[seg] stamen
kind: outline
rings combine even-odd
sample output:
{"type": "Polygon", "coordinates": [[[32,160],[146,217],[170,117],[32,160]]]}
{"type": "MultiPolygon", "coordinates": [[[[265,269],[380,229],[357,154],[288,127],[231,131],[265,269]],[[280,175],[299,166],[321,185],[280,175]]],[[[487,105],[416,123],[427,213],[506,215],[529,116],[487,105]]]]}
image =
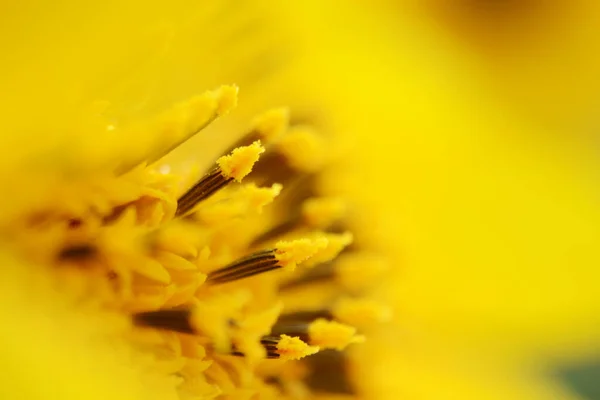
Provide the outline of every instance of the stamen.
{"type": "MultiPolygon", "coordinates": [[[[307,356],[315,354],[321,349],[317,346],[313,346],[309,345],[299,337],[292,337],[286,334],[279,336],[266,336],[262,337],[260,343],[266,351],[266,358],[271,359],[294,360],[298,360],[307,356]]],[[[230,352],[231,355],[245,357],[247,354],[235,349],[230,352]]]]}
{"type": "Polygon", "coordinates": [[[301,174],[311,174],[321,169],[325,161],[326,151],[326,147],[321,137],[309,127],[299,126],[290,129],[265,156],[257,166],[256,171],[252,174],[251,179],[261,184],[278,182],[285,185],[289,181],[301,174]]]}
{"type": "Polygon", "coordinates": [[[297,264],[310,258],[320,250],[327,246],[327,240],[323,238],[318,238],[313,240],[303,239],[287,242],[282,241],[277,244],[275,249],[265,250],[258,252],[242,258],[227,266],[209,273],[207,282],[214,284],[221,284],[249,277],[276,269],[283,268],[291,271],[294,270],[297,264]]]}
{"type": "Polygon", "coordinates": [[[227,266],[212,272],[208,274],[207,282],[213,284],[224,283],[252,276],[264,272],[279,268],[278,261],[275,256],[275,249],[255,253],[241,259],[227,266]]]}
{"type": "Polygon", "coordinates": [[[215,90],[206,92],[187,101],[176,105],[158,116],[154,121],[130,128],[137,137],[153,137],[150,133],[154,133],[154,142],[148,144],[144,154],[135,159],[120,166],[116,169],[116,173],[120,175],[130,171],[138,165],[144,162],[149,165],[157,161],[191,138],[219,117],[226,114],[236,106],[238,88],[234,86],[223,86],[215,90]]]}
{"type": "Polygon", "coordinates": [[[320,350],[319,347],[309,345],[297,337],[293,337],[286,335],[282,335],[278,338],[274,338],[270,337],[264,338],[261,341],[267,350],[267,357],[272,358],[277,358],[285,360],[297,360],[316,353],[320,350]]]}
{"type": "Polygon", "coordinates": [[[327,240],[327,245],[322,248],[316,253],[303,265],[308,268],[309,268],[332,261],[348,246],[353,242],[353,236],[351,232],[337,233],[321,233],[317,232],[316,235],[327,240]]]}
{"type": "Polygon", "coordinates": [[[136,313],[132,317],[134,324],[140,326],[172,331],[189,334],[195,334],[196,332],[191,322],[192,312],[190,309],[183,308],[179,309],[168,309],[136,313]]]}
{"type": "MultiPolygon", "coordinates": [[[[161,149],[153,154],[146,160],[148,164],[154,163],[187,141],[209,125],[219,117],[224,115],[236,107],[238,90],[237,86],[223,86],[215,91],[207,92],[202,95],[194,97],[188,101],[175,106],[171,111],[172,114],[181,117],[186,116],[180,123],[185,123],[186,130],[182,132],[183,134],[176,138],[173,144],[165,149],[161,149]]],[[[172,121],[169,117],[164,120],[168,129],[168,123],[172,121]]]]}
{"type": "Polygon", "coordinates": [[[66,247],[61,250],[57,256],[59,260],[66,261],[85,261],[90,259],[94,257],[97,253],[97,248],[90,244],[82,243],[84,244],[74,244],[66,247]]]}
{"type": "Polygon", "coordinates": [[[256,247],[260,245],[290,233],[299,227],[301,223],[299,218],[293,218],[292,218],[282,223],[259,235],[251,242],[250,247],[256,247]]]}
{"type": "Polygon", "coordinates": [[[300,276],[288,281],[283,282],[280,286],[281,291],[292,289],[305,285],[327,281],[333,281],[347,290],[352,293],[359,293],[381,279],[381,276],[389,269],[389,265],[382,258],[372,254],[352,251],[344,251],[340,256],[336,257],[333,262],[321,264],[312,269],[307,270],[300,276]]]}
{"type": "Polygon", "coordinates": [[[262,142],[266,146],[268,145],[278,138],[287,129],[289,122],[289,109],[285,108],[274,108],[256,117],[252,122],[250,131],[244,135],[227,150],[223,153],[228,153],[232,151],[237,147],[246,146],[258,140],[262,142]]]}
{"type": "Polygon", "coordinates": [[[291,320],[286,322],[277,321],[277,323],[273,326],[269,335],[274,336],[287,335],[297,337],[304,341],[309,342],[310,338],[308,334],[309,323],[300,321],[291,320]]]}
{"type": "Polygon", "coordinates": [[[364,343],[365,337],[356,333],[356,328],[334,321],[329,321],[325,319],[318,319],[309,325],[308,332],[310,339],[310,344],[319,346],[323,348],[342,350],[350,344],[355,343],[364,343]]]}
{"type": "Polygon", "coordinates": [[[292,320],[286,321],[281,319],[272,328],[271,335],[290,335],[298,337],[311,345],[318,346],[323,349],[331,349],[342,350],[350,344],[363,342],[365,338],[361,335],[357,335],[357,328],[324,318],[319,318],[309,323],[298,320],[292,320]]]}
{"type": "Polygon", "coordinates": [[[225,186],[233,180],[233,178],[226,178],[221,172],[220,168],[215,168],[206,175],[183,195],[178,199],[177,210],[175,216],[181,216],[187,213],[200,202],[204,200],[225,186]]]}
{"type": "Polygon", "coordinates": [[[276,244],[276,255],[282,267],[292,271],[296,268],[296,265],[310,259],[321,252],[329,246],[329,238],[322,236],[318,236],[312,239],[301,239],[288,242],[286,241],[281,241],[276,244]]]}
{"type": "Polygon", "coordinates": [[[218,166],[206,175],[183,195],[178,200],[176,216],[183,216],[189,212],[200,202],[209,197],[234,180],[239,182],[251,171],[253,166],[259,158],[260,154],[264,152],[264,149],[258,141],[248,146],[237,148],[229,155],[221,157],[217,161],[218,166]]]}
{"type": "Polygon", "coordinates": [[[270,187],[257,187],[255,184],[251,183],[239,187],[238,190],[228,193],[228,197],[226,201],[221,201],[211,204],[206,207],[199,207],[194,214],[194,219],[200,222],[205,226],[218,226],[228,222],[234,219],[254,214],[260,214],[265,206],[271,203],[278,196],[282,189],[281,185],[275,184],[270,187]]]}

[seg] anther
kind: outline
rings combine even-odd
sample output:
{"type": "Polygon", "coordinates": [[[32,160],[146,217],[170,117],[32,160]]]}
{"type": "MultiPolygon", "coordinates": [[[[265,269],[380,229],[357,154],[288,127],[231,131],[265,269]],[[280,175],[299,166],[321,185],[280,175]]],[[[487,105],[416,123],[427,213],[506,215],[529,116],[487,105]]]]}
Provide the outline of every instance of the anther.
{"type": "Polygon", "coordinates": [[[191,321],[192,317],[192,313],[191,309],[181,308],[175,309],[168,309],[144,312],[137,313],[132,316],[133,323],[140,326],[172,331],[181,333],[192,334],[196,333],[191,321]]]}
{"type": "MultiPolygon", "coordinates": [[[[299,338],[286,335],[279,336],[266,336],[261,339],[261,344],[264,348],[266,352],[266,357],[272,359],[293,360],[297,360],[317,353],[321,349],[317,346],[311,346],[299,338]]],[[[230,354],[240,356],[245,356],[242,352],[235,350],[230,354]]]]}
{"type": "Polygon", "coordinates": [[[227,266],[212,272],[208,274],[207,282],[213,284],[225,283],[253,276],[261,273],[270,271],[279,268],[278,261],[275,256],[275,249],[271,250],[267,250],[255,253],[238,260],[227,266]]]}
{"type": "Polygon", "coordinates": [[[264,152],[264,149],[258,141],[248,146],[236,148],[230,155],[224,156],[217,160],[217,166],[207,174],[197,183],[178,199],[176,216],[182,216],[188,213],[200,202],[206,199],[221,189],[234,180],[239,182],[251,171],[253,166],[259,158],[260,154],[264,152]]]}
{"type": "Polygon", "coordinates": [[[180,216],[187,213],[199,203],[212,195],[232,181],[233,181],[233,178],[224,177],[219,167],[214,169],[206,175],[183,195],[178,199],[177,206],[176,216],[180,216]]]}
{"type": "MultiPolygon", "coordinates": [[[[311,345],[317,346],[323,349],[331,349],[342,350],[350,344],[364,341],[364,336],[357,334],[357,328],[322,317],[309,322],[299,320],[279,320],[272,328],[270,335],[288,335],[297,337],[311,345]]],[[[327,314],[326,317],[331,317],[327,314]]]]}
{"type": "Polygon", "coordinates": [[[208,276],[207,282],[213,284],[219,284],[226,283],[249,277],[266,272],[281,268],[289,270],[294,270],[297,264],[308,259],[327,246],[328,241],[324,238],[311,239],[301,239],[289,242],[282,241],[277,243],[274,249],[265,250],[254,253],[240,259],[227,266],[211,272],[208,276]]]}
{"type": "Polygon", "coordinates": [[[130,128],[134,134],[144,132],[147,136],[150,132],[155,139],[143,150],[144,154],[120,166],[115,170],[118,175],[128,172],[144,162],[149,165],[157,161],[191,138],[219,117],[225,115],[236,106],[238,88],[234,86],[223,86],[215,90],[208,91],[187,101],[177,104],[164,112],[152,121],[130,128]]]}

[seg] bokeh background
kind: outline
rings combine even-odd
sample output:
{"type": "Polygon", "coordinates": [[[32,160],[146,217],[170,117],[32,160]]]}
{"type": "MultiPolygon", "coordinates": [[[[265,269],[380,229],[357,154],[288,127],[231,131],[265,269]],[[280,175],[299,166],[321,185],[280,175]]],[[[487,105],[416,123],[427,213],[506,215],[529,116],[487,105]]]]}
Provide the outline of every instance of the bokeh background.
{"type": "Polygon", "coordinates": [[[0,139],[3,173],[10,174],[16,162],[44,162],[59,153],[111,154],[124,147],[125,137],[80,137],[78,116],[89,112],[90,101],[109,100],[115,124],[148,115],[196,93],[228,82],[240,85],[240,103],[236,112],[188,145],[187,154],[217,155],[239,122],[270,106],[291,105],[294,119],[313,123],[336,140],[331,150],[340,161],[339,174],[330,182],[331,190],[345,192],[367,211],[358,236],[386,252],[395,267],[377,295],[393,304],[395,319],[355,352],[353,378],[366,399],[600,399],[600,297],[598,293],[600,250],[600,222],[598,160],[598,102],[600,98],[600,5],[594,0],[410,0],[361,2],[189,1],[107,1],[101,2],[46,1],[4,2],[0,6],[0,41],[2,50],[0,111],[3,129],[0,139]]]}

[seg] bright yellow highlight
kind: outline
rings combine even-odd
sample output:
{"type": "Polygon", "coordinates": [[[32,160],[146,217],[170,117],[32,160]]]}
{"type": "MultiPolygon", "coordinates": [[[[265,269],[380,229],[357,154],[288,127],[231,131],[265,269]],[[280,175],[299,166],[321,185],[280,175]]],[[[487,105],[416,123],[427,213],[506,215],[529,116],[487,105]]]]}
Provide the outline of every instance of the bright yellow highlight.
{"type": "Polygon", "coordinates": [[[123,135],[134,135],[140,139],[136,150],[140,158],[132,163],[120,166],[120,171],[127,171],[139,163],[144,162],[152,164],[207,126],[217,118],[226,114],[236,106],[238,89],[236,86],[223,86],[218,89],[206,92],[174,106],[153,119],[124,129],[123,135]]]}
{"type": "Polygon", "coordinates": [[[349,345],[355,343],[364,343],[365,337],[356,333],[357,332],[356,328],[337,322],[324,319],[318,319],[311,323],[308,330],[310,339],[310,344],[326,349],[344,350],[349,345]]]}
{"type": "Polygon", "coordinates": [[[265,151],[264,147],[260,144],[260,141],[256,141],[252,145],[241,147],[236,149],[229,155],[224,156],[218,159],[217,162],[224,176],[234,179],[239,182],[247,175],[251,172],[254,165],[258,160],[261,154],[265,151]]]}
{"type": "Polygon", "coordinates": [[[327,245],[319,248],[312,256],[311,258],[302,264],[305,267],[311,268],[313,266],[331,261],[337,257],[342,250],[353,242],[353,235],[349,232],[345,232],[340,234],[332,233],[323,233],[319,232],[314,235],[318,238],[324,239],[327,241],[327,245]]]}
{"type": "Polygon", "coordinates": [[[292,241],[282,241],[277,243],[275,254],[279,265],[286,270],[293,271],[298,263],[301,263],[317,254],[329,245],[328,239],[324,237],[318,237],[314,239],[300,239],[292,241]]]}
{"type": "Polygon", "coordinates": [[[197,218],[208,225],[215,226],[231,219],[244,217],[250,214],[258,214],[262,213],[264,207],[272,203],[281,192],[282,186],[278,184],[274,184],[270,187],[259,187],[252,183],[246,184],[230,193],[226,200],[221,199],[205,206],[199,207],[196,212],[197,218]]]}
{"type": "Polygon", "coordinates": [[[285,360],[297,360],[305,357],[311,355],[316,354],[320,350],[318,346],[309,345],[304,342],[297,337],[291,337],[287,335],[281,335],[281,339],[279,341],[277,345],[277,353],[285,360]]]}

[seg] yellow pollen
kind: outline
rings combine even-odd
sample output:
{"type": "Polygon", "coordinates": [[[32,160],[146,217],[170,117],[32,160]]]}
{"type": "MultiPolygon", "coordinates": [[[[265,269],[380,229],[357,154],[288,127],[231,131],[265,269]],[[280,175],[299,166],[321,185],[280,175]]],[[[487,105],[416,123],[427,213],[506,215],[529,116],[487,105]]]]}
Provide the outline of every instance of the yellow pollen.
{"type": "MultiPolygon", "coordinates": [[[[174,157],[161,161],[167,154],[236,106],[238,87],[223,86],[179,103],[149,120],[130,123],[100,121],[103,133],[136,137],[136,144],[116,155],[108,148],[109,161],[102,161],[102,168],[70,175],[57,168],[16,177],[22,181],[40,183],[32,195],[0,221],[17,252],[37,267],[44,264],[77,310],[105,313],[126,321],[113,336],[127,348],[125,356],[139,356],[140,369],[169,389],[171,399],[248,398],[312,398],[320,389],[310,381],[307,372],[322,373],[313,363],[284,363],[264,359],[297,360],[325,349],[340,349],[364,339],[353,326],[367,331],[370,325],[390,318],[389,309],[368,297],[356,300],[352,295],[370,296],[358,280],[376,281],[368,258],[361,258],[353,248],[342,265],[331,262],[353,242],[352,232],[339,232],[339,226],[351,226],[344,221],[348,207],[343,198],[328,197],[321,183],[329,149],[320,135],[307,126],[289,127],[290,115],[288,108],[276,108],[259,115],[208,171],[204,168],[206,159],[199,159],[196,167],[174,157]],[[315,268],[292,281],[289,274],[298,266],[315,268]],[[285,368],[307,368],[306,374],[286,372],[285,368]]],[[[83,166],[88,157],[79,155],[83,166]]],[[[112,334],[105,339],[113,343],[112,334]]]]}
{"type": "Polygon", "coordinates": [[[310,344],[318,346],[324,349],[331,349],[342,350],[350,344],[364,342],[365,338],[361,335],[357,335],[356,328],[335,321],[331,321],[321,318],[311,323],[308,329],[310,340],[310,344]]]}
{"type": "Polygon", "coordinates": [[[233,218],[247,217],[252,214],[258,214],[262,213],[264,207],[272,202],[278,196],[281,191],[282,186],[278,184],[274,184],[270,187],[257,187],[255,184],[251,183],[238,188],[232,193],[225,196],[225,199],[219,198],[220,199],[208,205],[199,207],[196,211],[196,218],[203,223],[209,226],[216,226],[229,223],[233,218]]]}
{"type": "Polygon", "coordinates": [[[221,171],[225,177],[234,179],[239,182],[247,175],[251,172],[254,165],[258,160],[260,156],[265,150],[258,140],[250,145],[238,148],[237,148],[229,155],[224,156],[218,159],[217,163],[221,171]]]}
{"type": "Polygon", "coordinates": [[[327,245],[322,247],[316,252],[315,252],[311,258],[302,264],[303,267],[311,268],[317,265],[331,261],[336,258],[343,249],[352,243],[353,239],[353,235],[349,232],[345,232],[340,234],[328,233],[318,233],[317,236],[327,240],[327,245]]]}
{"type": "Polygon", "coordinates": [[[278,184],[274,184],[270,187],[258,187],[253,184],[248,184],[242,189],[244,193],[244,198],[247,202],[250,210],[258,213],[262,212],[262,208],[270,203],[280,194],[282,189],[282,185],[278,184]]]}
{"type": "Polygon", "coordinates": [[[320,237],[313,239],[300,239],[292,241],[282,241],[277,243],[276,246],[275,256],[278,260],[278,264],[283,268],[292,271],[296,268],[296,265],[310,258],[322,250],[326,248],[329,242],[325,237],[320,237]]]}
{"type": "Polygon", "coordinates": [[[321,349],[317,346],[309,345],[301,340],[297,337],[293,337],[286,335],[281,335],[280,339],[277,345],[277,349],[276,351],[279,355],[281,359],[286,360],[297,360],[305,357],[311,355],[315,354],[321,349]]]}

